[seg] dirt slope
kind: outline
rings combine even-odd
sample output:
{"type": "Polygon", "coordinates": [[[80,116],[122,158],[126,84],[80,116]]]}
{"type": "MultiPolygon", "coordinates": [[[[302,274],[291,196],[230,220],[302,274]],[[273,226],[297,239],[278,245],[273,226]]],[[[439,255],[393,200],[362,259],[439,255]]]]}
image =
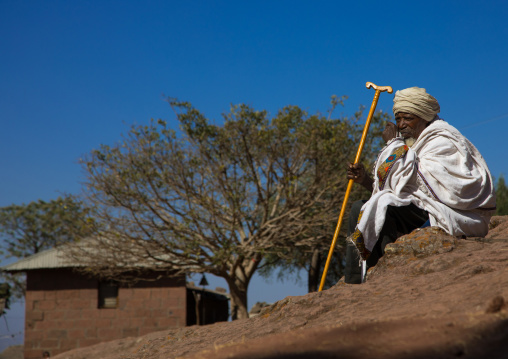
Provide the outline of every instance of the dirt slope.
{"type": "Polygon", "coordinates": [[[508,358],[508,311],[505,302],[508,298],[508,217],[495,217],[492,222],[493,228],[486,239],[457,240],[433,228],[428,228],[401,238],[369,273],[367,282],[361,285],[348,285],[340,282],[329,290],[298,297],[288,297],[263,310],[259,317],[201,327],[196,326],[154,333],[138,338],[127,338],[67,352],[54,357],[58,359],[74,359],[97,358],[105,359],[178,358],[336,358],[508,358]]]}

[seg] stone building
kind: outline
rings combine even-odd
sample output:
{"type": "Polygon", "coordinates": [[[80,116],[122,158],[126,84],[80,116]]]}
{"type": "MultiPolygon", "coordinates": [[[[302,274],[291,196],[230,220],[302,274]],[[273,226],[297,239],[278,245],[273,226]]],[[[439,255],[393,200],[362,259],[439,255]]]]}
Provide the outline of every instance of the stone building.
{"type": "Polygon", "coordinates": [[[195,287],[192,283],[186,284],[185,275],[175,276],[165,276],[160,279],[148,272],[146,279],[128,285],[113,281],[105,281],[84,275],[63,259],[63,255],[59,249],[55,248],[26,258],[1,269],[10,272],[25,272],[27,283],[25,302],[25,329],[24,352],[25,359],[40,358],[43,351],[48,351],[52,356],[65,351],[116,339],[140,336],[151,332],[197,324],[208,324],[219,321],[227,321],[229,313],[228,296],[221,288],[215,291],[195,287]]]}

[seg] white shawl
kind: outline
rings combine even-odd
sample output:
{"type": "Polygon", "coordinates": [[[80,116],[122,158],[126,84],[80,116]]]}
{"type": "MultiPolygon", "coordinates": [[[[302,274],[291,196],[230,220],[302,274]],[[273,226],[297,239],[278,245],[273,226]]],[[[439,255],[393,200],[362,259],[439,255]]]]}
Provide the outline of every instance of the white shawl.
{"type": "Polygon", "coordinates": [[[394,139],[381,151],[375,166],[375,179],[372,197],[363,206],[356,230],[349,239],[356,245],[362,257],[366,259],[374,247],[384,224],[387,206],[406,206],[412,203],[428,212],[431,225],[440,227],[450,234],[456,236],[485,236],[488,231],[488,224],[495,208],[495,196],[493,180],[485,161],[476,148],[455,128],[439,118],[431,123],[420,135],[412,147],[408,148],[400,137],[394,139]]]}

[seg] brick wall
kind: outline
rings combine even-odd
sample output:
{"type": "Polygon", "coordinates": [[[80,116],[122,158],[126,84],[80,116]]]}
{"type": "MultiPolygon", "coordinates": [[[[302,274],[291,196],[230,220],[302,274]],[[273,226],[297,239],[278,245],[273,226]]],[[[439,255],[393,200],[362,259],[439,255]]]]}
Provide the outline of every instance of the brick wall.
{"type": "Polygon", "coordinates": [[[156,281],[139,282],[130,287],[120,287],[118,294],[118,309],[98,309],[98,281],[83,276],[69,269],[44,269],[27,272],[27,279],[25,333],[25,359],[41,358],[43,351],[49,351],[52,356],[65,351],[116,339],[143,335],[155,331],[186,326],[186,290],[184,277],[168,278],[156,281]]]}

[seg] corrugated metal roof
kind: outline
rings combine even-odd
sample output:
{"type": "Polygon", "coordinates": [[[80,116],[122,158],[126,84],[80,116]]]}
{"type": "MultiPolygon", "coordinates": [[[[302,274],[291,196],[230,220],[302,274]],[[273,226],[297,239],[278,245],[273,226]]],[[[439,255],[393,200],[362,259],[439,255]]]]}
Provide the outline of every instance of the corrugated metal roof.
{"type": "Polygon", "coordinates": [[[52,249],[46,250],[25,258],[13,263],[6,266],[2,267],[2,270],[9,271],[19,271],[37,269],[50,268],[54,268],[75,267],[79,265],[73,263],[69,259],[64,257],[62,249],[58,248],[54,248],[52,249]]]}
{"type": "MultiPolygon", "coordinates": [[[[69,243],[64,245],[40,252],[0,268],[5,271],[22,271],[38,269],[63,268],[68,268],[85,266],[85,264],[76,262],[69,253],[74,248],[80,248],[92,255],[98,250],[93,244],[92,238],[83,241],[74,243],[69,243]]],[[[132,256],[130,262],[132,267],[140,267],[151,268],[160,270],[165,268],[170,270],[169,265],[152,258],[146,258],[143,260],[136,256],[132,256]]],[[[164,261],[170,258],[168,255],[162,254],[157,257],[164,261]]],[[[187,267],[190,272],[199,267],[188,265],[187,267]]],[[[115,261],[115,257],[111,257],[111,261],[115,261]]]]}

